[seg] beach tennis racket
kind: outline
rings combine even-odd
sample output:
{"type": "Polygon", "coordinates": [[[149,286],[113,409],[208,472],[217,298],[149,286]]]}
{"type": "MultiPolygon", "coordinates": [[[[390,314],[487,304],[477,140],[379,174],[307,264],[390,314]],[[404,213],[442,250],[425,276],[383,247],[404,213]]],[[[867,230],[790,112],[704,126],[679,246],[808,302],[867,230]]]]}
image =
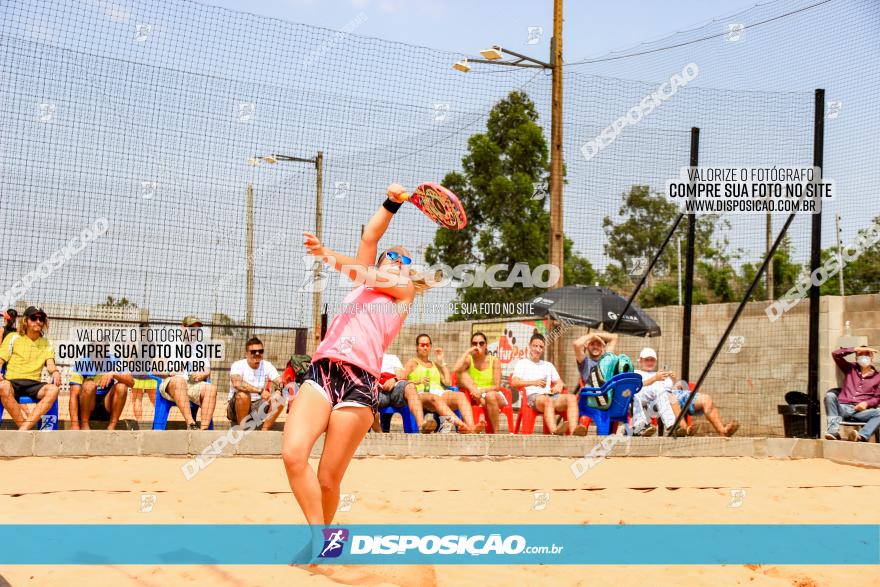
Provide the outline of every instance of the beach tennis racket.
{"type": "Polygon", "coordinates": [[[453,230],[463,229],[467,224],[467,219],[465,211],[457,196],[448,189],[436,183],[427,182],[419,185],[412,194],[407,194],[408,200],[439,226],[453,230]]]}

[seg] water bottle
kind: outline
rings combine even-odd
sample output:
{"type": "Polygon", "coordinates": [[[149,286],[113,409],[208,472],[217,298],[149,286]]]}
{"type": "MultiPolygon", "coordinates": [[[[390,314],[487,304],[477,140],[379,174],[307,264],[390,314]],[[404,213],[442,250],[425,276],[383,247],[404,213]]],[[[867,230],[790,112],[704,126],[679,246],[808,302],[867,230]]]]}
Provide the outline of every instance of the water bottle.
{"type": "Polygon", "coordinates": [[[851,335],[851,327],[850,322],[848,319],[845,323],[845,328],[844,328],[846,337],[850,337],[851,335]]]}

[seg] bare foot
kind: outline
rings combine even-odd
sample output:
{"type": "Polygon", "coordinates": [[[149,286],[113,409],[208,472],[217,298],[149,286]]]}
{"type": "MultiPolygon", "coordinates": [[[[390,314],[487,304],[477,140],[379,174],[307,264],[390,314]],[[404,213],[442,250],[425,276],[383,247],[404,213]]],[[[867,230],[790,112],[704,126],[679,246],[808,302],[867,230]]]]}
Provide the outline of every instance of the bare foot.
{"type": "Polygon", "coordinates": [[[80,430],[80,428],[79,423],[75,422],[71,422],[70,426],[70,430],[80,430]]]}
{"type": "Polygon", "coordinates": [[[430,418],[425,420],[419,428],[420,433],[426,434],[431,433],[435,431],[437,427],[436,421],[432,418],[430,418]]]}
{"type": "Polygon", "coordinates": [[[725,432],[724,436],[729,437],[735,434],[738,429],[740,425],[738,421],[734,420],[729,423],[725,428],[725,432]]]}
{"type": "Polygon", "coordinates": [[[474,429],[474,433],[479,434],[485,433],[486,427],[486,422],[482,420],[475,425],[474,429]]]}
{"type": "Polygon", "coordinates": [[[586,436],[587,432],[587,427],[582,424],[578,424],[572,432],[573,436],[586,436]]]}
{"type": "Polygon", "coordinates": [[[567,423],[563,421],[555,430],[553,434],[556,435],[560,436],[565,435],[568,427],[567,423]]]}

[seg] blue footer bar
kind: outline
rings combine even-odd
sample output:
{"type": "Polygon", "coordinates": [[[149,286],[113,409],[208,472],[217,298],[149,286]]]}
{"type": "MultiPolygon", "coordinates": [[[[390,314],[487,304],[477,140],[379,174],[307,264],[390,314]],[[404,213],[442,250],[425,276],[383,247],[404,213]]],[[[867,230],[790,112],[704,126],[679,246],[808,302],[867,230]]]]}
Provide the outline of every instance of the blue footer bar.
{"type": "Polygon", "coordinates": [[[876,525],[364,525],[343,525],[315,528],[304,525],[121,525],[0,525],[0,564],[38,565],[45,564],[289,564],[293,563],[356,564],[616,564],[841,564],[880,565],[880,526],[876,525]]]}

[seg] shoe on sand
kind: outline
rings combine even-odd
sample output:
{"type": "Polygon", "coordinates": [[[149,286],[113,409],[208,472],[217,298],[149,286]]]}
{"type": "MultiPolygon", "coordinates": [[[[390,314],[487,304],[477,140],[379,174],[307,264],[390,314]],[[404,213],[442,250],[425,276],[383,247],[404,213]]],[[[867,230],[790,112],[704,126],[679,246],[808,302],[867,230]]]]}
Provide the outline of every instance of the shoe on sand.
{"type": "Polygon", "coordinates": [[[847,440],[855,442],[863,442],[867,440],[861,436],[856,429],[851,429],[847,434],[847,440]]]}
{"type": "Polygon", "coordinates": [[[562,423],[557,426],[553,434],[558,436],[565,435],[568,427],[567,423],[563,421],[562,423]]]}
{"type": "Polygon", "coordinates": [[[650,425],[641,431],[635,434],[635,436],[648,437],[654,436],[657,432],[657,427],[650,425]]]}
{"type": "Polygon", "coordinates": [[[582,424],[578,424],[578,425],[573,432],[573,435],[576,436],[582,437],[587,435],[587,427],[582,424]]]}
{"type": "Polygon", "coordinates": [[[437,428],[436,422],[433,418],[429,418],[424,420],[423,424],[419,428],[420,433],[426,434],[433,433],[437,428]]]}
{"type": "Polygon", "coordinates": [[[835,432],[834,433],[830,432],[826,432],[824,435],[824,439],[827,440],[841,440],[841,437],[839,433],[835,432]]]}
{"type": "Polygon", "coordinates": [[[686,427],[680,426],[675,429],[674,437],[685,437],[689,435],[689,431],[686,427]]]}

